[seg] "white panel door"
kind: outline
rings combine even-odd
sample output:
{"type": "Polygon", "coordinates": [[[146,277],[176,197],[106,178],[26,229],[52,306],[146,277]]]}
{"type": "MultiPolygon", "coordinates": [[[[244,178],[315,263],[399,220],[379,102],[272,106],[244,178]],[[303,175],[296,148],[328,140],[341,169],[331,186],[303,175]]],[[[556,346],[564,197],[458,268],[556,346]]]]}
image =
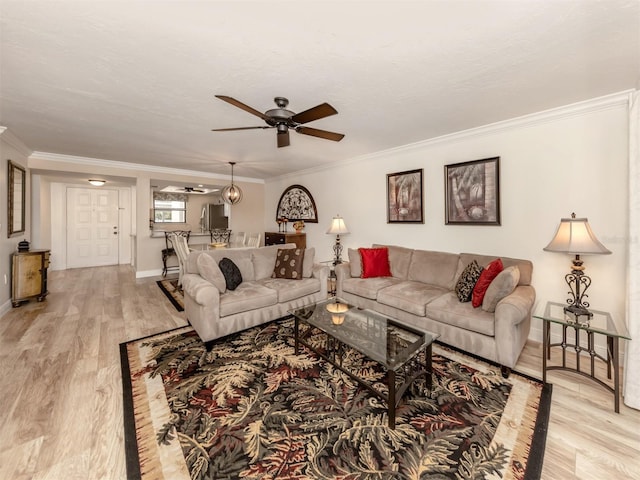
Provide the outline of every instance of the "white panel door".
{"type": "Polygon", "coordinates": [[[118,264],[118,212],[118,190],[98,189],[90,189],[70,187],[67,190],[67,268],[74,268],[111,265],[118,264]]]}

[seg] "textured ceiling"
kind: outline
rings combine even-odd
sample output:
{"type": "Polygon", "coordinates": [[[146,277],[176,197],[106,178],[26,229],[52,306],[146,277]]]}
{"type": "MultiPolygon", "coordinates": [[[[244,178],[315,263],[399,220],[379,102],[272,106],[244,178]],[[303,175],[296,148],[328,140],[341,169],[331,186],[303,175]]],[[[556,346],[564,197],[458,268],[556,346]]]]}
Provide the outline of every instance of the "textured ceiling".
{"type": "Polygon", "coordinates": [[[640,1],[607,0],[599,2],[590,0],[369,2],[123,1],[0,1],[0,121],[33,150],[37,151],[229,174],[228,161],[236,161],[236,176],[269,178],[583,100],[638,87],[640,67],[640,1]],[[259,126],[262,120],[215,98],[215,94],[229,95],[262,112],[275,107],[272,97],[285,96],[291,101],[288,108],[296,113],[327,101],[340,113],[308,125],[347,135],[340,143],[291,133],[291,147],[277,149],[274,129],[211,133],[212,128],[259,126]]]}

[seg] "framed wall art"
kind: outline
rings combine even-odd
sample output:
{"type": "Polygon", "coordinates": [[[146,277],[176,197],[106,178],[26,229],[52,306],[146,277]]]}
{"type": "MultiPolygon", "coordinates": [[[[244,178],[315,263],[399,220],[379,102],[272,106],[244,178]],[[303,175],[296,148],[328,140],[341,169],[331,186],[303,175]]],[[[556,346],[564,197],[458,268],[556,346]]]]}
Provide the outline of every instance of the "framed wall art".
{"type": "Polygon", "coordinates": [[[26,196],[26,171],[24,168],[8,159],[8,229],[8,238],[16,234],[25,232],[25,218],[26,196]]]}
{"type": "Polygon", "coordinates": [[[409,171],[387,174],[387,223],[424,223],[423,194],[423,169],[419,169],[409,171]]]}
{"type": "Polygon", "coordinates": [[[484,159],[453,164],[445,166],[445,224],[450,225],[500,225],[499,165],[499,157],[484,159]]]}
{"type": "Polygon", "coordinates": [[[276,215],[276,221],[284,218],[288,221],[302,221],[310,223],[318,223],[318,218],[316,206],[313,198],[310,192],[302,185],[291,185],[285,189],[279,200],[276,215]]]}

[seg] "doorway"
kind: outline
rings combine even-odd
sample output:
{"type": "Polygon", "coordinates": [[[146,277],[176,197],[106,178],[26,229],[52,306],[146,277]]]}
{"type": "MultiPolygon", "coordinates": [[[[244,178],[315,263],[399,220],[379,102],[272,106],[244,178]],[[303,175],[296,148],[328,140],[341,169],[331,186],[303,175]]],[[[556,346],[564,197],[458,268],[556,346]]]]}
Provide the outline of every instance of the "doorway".
{"type": "Polygon", "coordinates": [[[67,268],[75,268],[114,265],[119,264],[119,224],[118,191],[110,189],[96,189],[67,187],[66,196],[67,202],[67,253],[67,268]]]}

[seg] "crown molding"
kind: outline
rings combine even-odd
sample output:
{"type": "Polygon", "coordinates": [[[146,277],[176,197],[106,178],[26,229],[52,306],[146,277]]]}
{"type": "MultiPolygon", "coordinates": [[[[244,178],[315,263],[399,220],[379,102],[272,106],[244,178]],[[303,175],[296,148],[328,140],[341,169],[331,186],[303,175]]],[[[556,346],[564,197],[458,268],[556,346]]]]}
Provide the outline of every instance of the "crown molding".
{"type": "MultiPolygon", "coordinates": [[[[227,175],[215,174],[208,172],[197,171],[158,166],[101,159],[36,151],[29,156],[29,159],[46,161],[56,163],[65,163],[87,165],[96,167],[141,172],[171,175],[193,176],[213,180],[231,180],[231,175],[227,175]]],[[[258,179],[234,175],[234,180],[249,183],[264,183],[263,179],[258,179]]]]}
{"type": "Polygon", "coordinates": [[[338,165],[352,164],[409,152],[444,143],[451,143],[471,138],[489,135],[505,131],[537,125],[559,120],[564,118],[582,115],[624,105],[630,105],[633,93],[639,91],[632,89],[619,92],[595,98],[518,117],[436,137],[405,145],[367,154],[289,174],[268,179],[268,181],[276,181],[333,169],[338,165]]]}
{"type": "Polygon", "coordinates": [[[4,141],[26,157],[30,156],[32,152],[25,144],[6,127],[0,125],[0,136],[2,139],[4,141]]]}

